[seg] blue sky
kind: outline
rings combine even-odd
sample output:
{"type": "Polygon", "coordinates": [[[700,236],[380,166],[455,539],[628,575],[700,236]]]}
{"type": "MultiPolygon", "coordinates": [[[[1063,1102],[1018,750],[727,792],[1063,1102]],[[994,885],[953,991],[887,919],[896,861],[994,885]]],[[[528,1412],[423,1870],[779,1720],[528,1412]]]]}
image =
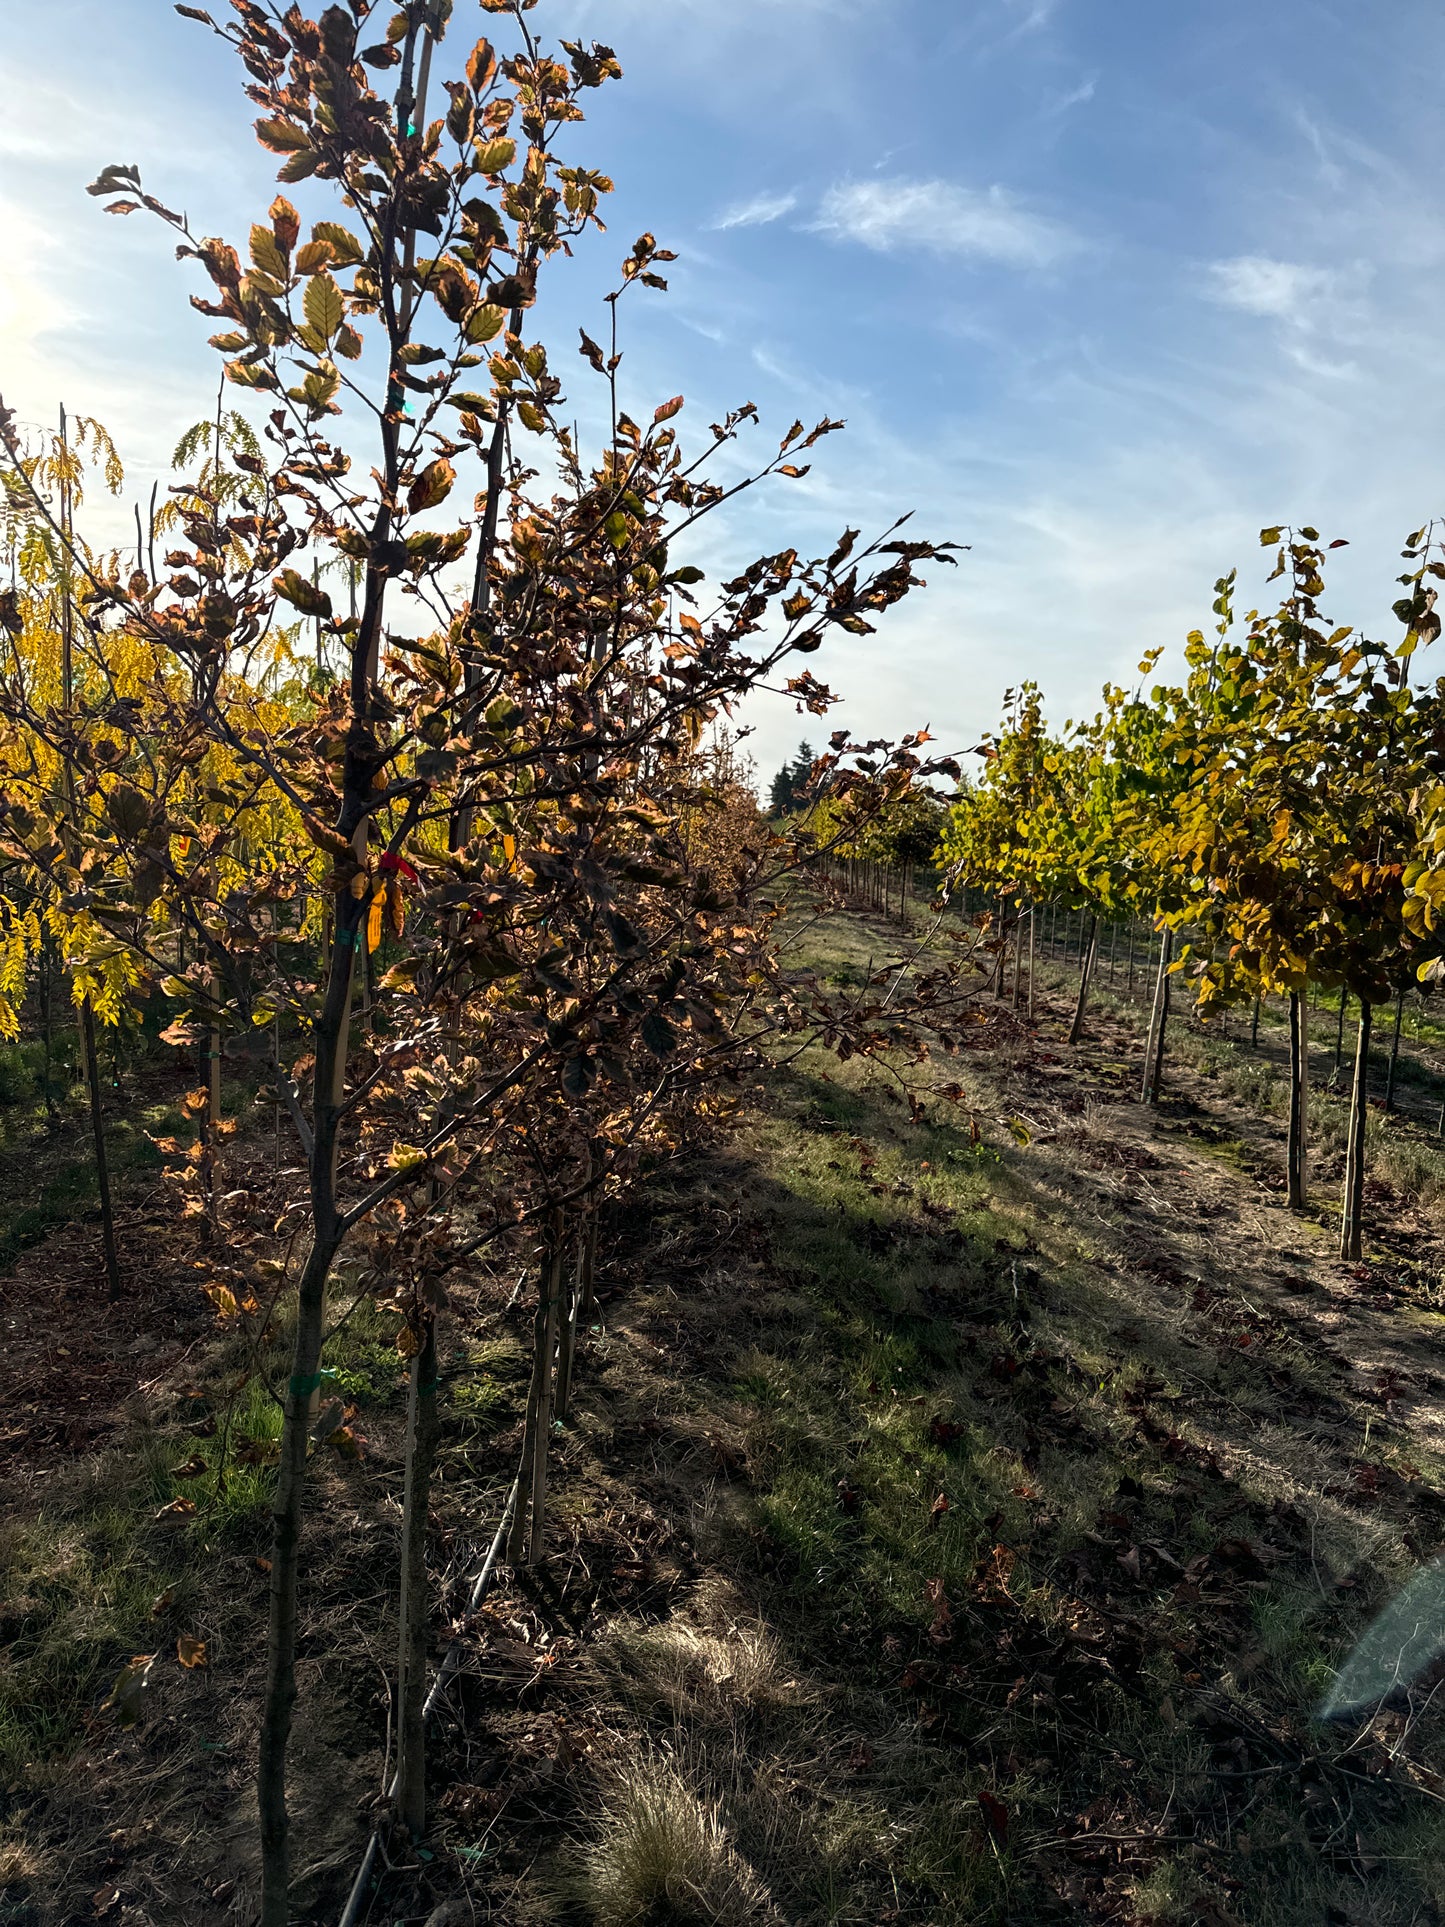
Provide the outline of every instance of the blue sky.
{"type": "MultiPolygon", "coordinates": [[[[537,26],[610,41],[627,77],[592,100],[575,152],[616,178],[608,235],[556,274],[537,321],[569,379],[577,323],[592,325],[616,260],[643,227],[680,252],[669,296],[640,300],[626,321],[626,374],[639,409],[681,391],[699,429],[732,402],[755,400],[776,436],[795,415],[846,417],[806,480],[744,505],[705,538],[705,564],[736,565],[764,546],[827,544],[845,522],[873,529],[910,507],[918,529],[972,545],[872,641],[850,641],[816,666],[849,697],[840,719],[869,735],[928,724],[950,748],[975,742],[1009,684],[1038,679],[1058,719],[1093,708],[1100,684],[1206,619],[1213,578],[1234,562],[1257,583],[1259,526],[1293,519],[1348,538],[1330,602],[1341,618],[1387,636],[1399,539],[1442,505],[1437,472],[1444,352],[1438,307],[1445,229],[1437,204],[1436,79],[1445,49],[1445,17],[1436,4],[1117,0],[542,0],[537,26]]],[[[194,284],[155,226],[106,219],[82,187],[108,161],[138,161],[151,190],[188,209],[198,230],[239,238],[275,189],[225,51],[159,0],[54,0],[6,24],[0,159],[0,391],[25,419],[50,420],[60,399],[112,426],[140,491],[212,396],[216,362],[185,299],[194,284]]],[[[752,712],[765,776],[806,726],[778,700],[752,712]]],[[[464,42],[484,18],[458,0],[452,37],[464,42]]]]}

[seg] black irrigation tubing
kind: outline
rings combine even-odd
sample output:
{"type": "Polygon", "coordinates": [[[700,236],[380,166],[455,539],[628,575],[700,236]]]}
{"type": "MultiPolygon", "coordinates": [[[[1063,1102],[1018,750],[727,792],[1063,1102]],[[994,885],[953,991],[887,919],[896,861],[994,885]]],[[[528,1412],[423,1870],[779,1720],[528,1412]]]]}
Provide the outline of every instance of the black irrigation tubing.
{"type": "MultiPolygon", "coordinates": [[[[376,1860],[382,1844],[384,1822],[379,1822],[372,1832],[338,1927],[358,1927],[364,1908],[372,1897],[370,1890],[376,1860]]],[[[521,1474],[520,1468],[510,1489],[495,1536],[474,1584],[468,1603],[467,1614],[475,1613],[493,1578],[520,1488],[521,1474]]],[[[437,1676],[424,1703],[422,1719],[424,1724],[430,1720],[452,1675],[459,1665],[462,1646],[460,1639],[454,1639],[445,1652],[437,1676]]],[[[386,1790],[386,1798],[389,1802],[395,1793],[397,1775],[395,1771],[386,1790]]]]}

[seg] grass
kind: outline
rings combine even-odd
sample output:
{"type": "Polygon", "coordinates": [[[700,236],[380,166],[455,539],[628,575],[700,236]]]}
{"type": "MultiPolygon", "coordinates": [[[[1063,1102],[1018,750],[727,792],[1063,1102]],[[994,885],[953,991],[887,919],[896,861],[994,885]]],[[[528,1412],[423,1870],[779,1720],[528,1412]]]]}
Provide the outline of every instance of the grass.
{"type": "MultiPolygon", "coordinates": [[[[220,1332],[198,1383],[163,1424],[134,1421],[103,1457],[52,1479],[45,1507],[0,1536],[0,1789],[40,1786],[92,1731],[101,1702],[120,1669],[137,1651],[163,1650],[201,1614],[225,1625],[237,1611],[257,1625],[252,1604],[211,1595],[218,1561],[241,1554],[251,1563],[269,1546],[269,1514],[283,1409],[263,1378],[250,1370],[243,1340],[220,1332]]],[[[393,1345],[381,1343],[397,1321],[365,1300],[325,1348],[330,1395],[378,1406],[396,1397],[404,1367],[393,1345]]]]}
{"type": "Polygon", "coordinates": [[[721,1799],[709,1789],[699,1787],[671,1760],[661,1757],[639,1760],[617,1769],[605,1794],[595,1838],[583,1856],[579,1892],[598,1927],[645,1927],[645,1923],[697,1923],[697,1927],[748,1927],[748,1923],[777,1918],[759,1879],[737,1852],[723,1818],[721,1799]]]}
{"type": "MultiPolygon", "coordinates": [[[[1445,1876],[1445,1854],[1416,1809],[1346,1778],[1359,1735],[1310,1736],[1310,1715],[1368,1612],[1410,1565],[1393,1523],[1349,1513],[1320,1490],[1341,1447],[1281,1411],[1282,1386],[1308,1408],[1338,1403],[1338,1371],[1302,1333],[1255,1313],[1256,1285],[1221,1275],[1198,1305],[1169,1311],[1118,1256],[1122,1227],[1085,1228],[1079,1178],[1046,1141],[1017,1146],[997,1122],[1016,1101],[1007,1049],[965,1069],[984,1145],[943,1105],[916,1121],[864,1069],[806,1055],[775,1079],[744,1156],[749,1214],[767,1228],[766,1285],[729,1293],[750,1308],[720,1391],[744,1434],[746,1510],[713,1504],[698,1542],[711,1562],[743,1575],[781,1675],[833,1685],[778,1713],[765,1738],[711,1683],[727,1668],[725,1635],[670,1620],[617,1638],[616,1668],[689,1760],[687,1781],[787,1921],[860,1921],[883,1912],[889,1882],[899,1919],[985,1924],[1084,1917],[1047,1870],[1073,1828],[1098,1827],[1124,1841],[1100,1872],[1137,1921],[1300,1927],[1354,1918],[1359,1871],[1326,1844],[1346,1815],[1388,1873],[1372,1880],[1369,1919],[1402,1927],[1445,1876]],[[829,1718],[867,1733],[868,1771],[847,1790],[820,1768],[829,1718]],[[791,1832],[734,1791],[785,1779],[791,1832]],[[826,1807],[853,1844],[840,1863],[824,1850],[826,1807]],[[1006,1839],[987,1820],[989,1799],[1006,1815],[1006,1839]],[[1249,1805],[1243,1849],[1230,1814],[1249,1805]],[[1200,1842],[1185,1854],[1168,1845],[1175,1831],[1200,1842]],[[1354,1570],[1351,1590],[1336,1593],[1330,1575],[1354,1570]]],[[[1246,1194],[1277,1153],[1283,1078],[1247,1041],[1174,1027],[1175,1088],[1154,1140],[1170,1173],[1169,1145],[1246,1194]],[[1254,1124],[1218,1122],[1183,1094],[1195,1083],[1254,1124]]],[[[1406,1122],[1370,1113],[1373,1169],[1412,1197],[1432,1196],[1435,1156],[1406,1122]]],[[[818,968],[837,981],[880,939],[825,926],[818,968]]],[[[1066,1159],[1112,1142],[1110,1105],[1090,1104],[1059,1138],[1066,1159]]],[[[1342,1105],[1318,1093],[1314,1154],[1325,1165],[1342,1105]]],[[[1111,1071],[1112,1038],[1079,1065],[1079,1083],[1111,1071]]],[[[1412,1740],[1427,1761],[1439,1750],[1423,1731],[1412,1740]]],[[[1403,1449],[1376,1428],[1374,1454],[1403,1449]]]]}
{"type": "Polygon", "coordinates": [[[6,1602],[0,1680],[0,1784],[13,1791],[73,1748],[115,1674],[133,1652],[156,1645],[156,1602],[170,1596],[161,1613],[181,1612],[194,1585],[173,1530],[154,1523],[157,1502],[170,1485],[164,1461],[144,1455],[77,1475],[68,1491],[23,1526],[8,1528],[0,1540],[0,1577],[6,1602]]]}
{"type": "MultiPolygon", "coordinates": [[[[528,1920],[745,1927],[1008,1927],[1096,1919],[1159,1927],[1402,1927],[1426,1920],[1445,1879],[1437,1816],[1408,1778],[1445,1771],[1430,1723],[1323,1730],[1311,1717],[1342,1656],[1416,1555],[1429,1519],[1407,1499],[1442,1475],[1402,1415],[1353,1397],[1334,1340],[1278,1310],[1293,1281],[1334,1290],[1326,1225],[1273,1212],[1274,1242],[1246,1248],[1236,1218],[1267,1211],[1283,1119],[1278,1026],[1255,1054],[1241,1035],[1174,1026],[1168,1105],[1149,1116],[1134,1107],[1141,1009],[1100,990],[1093,1043],[1073,1054],[1060,1041],[1062,998],[1030,1039],[1010,1029],[946,1066],[968,1097],[913,1114],[867,1066],[808,1052],[770,1079],[765,1106],[725,1152],[663,1170],[614,1236],[567,1426],[557,1430],[550,1569],[495,1593],[473,1627],[456,1706],[436,1756],[466,1822],[439,1819],[427,1875],[442,1889],[453,1850],[528,1920]],[[1363,1469],[1381,1496],[1354,1496],[1363,1469]]],[[[118,1667],[207,1615],[226,1637],[214,1573],[262,1545],[278,1409],[254,1379],[236,1394],[236,1340],[204,1369],[209,1393],[113,1453],[105,1484],[82,1481],[6,1553],[26,1615],[0,1671],[0,1706],[27,1725],[7,1756],[34,1779],[73,1753],[118,1667]],[[178,1497],[197,1511],[169,1525],[154,1516],[178,1497]]],[[[437,1568],[450,1617],[508,1478],[527,1370],[525,1306],[493,1336],[446,1338],[437,1568]]],[[[396,1317],[360,1300],[326,1350],[327,1383],[391,1444],[364,1473],[389,1508],[398,1493],[396,1317]]],[[[1427,1209],[1440,1174],[1419,1131],[1370,1113],[1374,1173],[1427,1209]]],[[[859,983],[889,936],[842,918],[815,931],[810,961],[835,983],[859,983]]],[[[355,1559],[327,1630],[385,1627],[383,1559],[355,1559]]],[[[389,1650],[381,1633],[350,1676],[330,1668],[340,1719],[377,1711],[389,1650]]],[[[321,1459],[317,1527],[356,1505],[353,1469],[321,1459]]],[[[1313,1150],[1322,1197],[1341,1105],[1317,1092],[1313,1150]]],[[[385,1917],[424,1916],[409,1887],[385,1917]]]]}

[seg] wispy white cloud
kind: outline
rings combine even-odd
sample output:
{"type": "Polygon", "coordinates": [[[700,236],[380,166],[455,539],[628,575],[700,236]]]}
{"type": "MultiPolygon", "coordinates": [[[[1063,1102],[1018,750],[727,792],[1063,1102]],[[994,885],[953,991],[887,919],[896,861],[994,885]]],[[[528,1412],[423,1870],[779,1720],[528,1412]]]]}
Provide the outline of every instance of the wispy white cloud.
{"type": "Polygon", "coordinates": [[[1340,276],[1333,270],[1256,255],[1246,255],[1208,263],[1206,290],[1210,297],[1226,306],[1307,329],[1313,326],[1318,312],[1341,294],[1340,276]]]}
{"type": "Polygon", "coordinates": [[[1017,36],[1037,32],[1047,26],[1058,7],[1059,0],[1006,0],[1011,13],[1017,16],[1013,31],[1017,36]]]}
{"type": "Polygon", "coordinates": [[[837,184],[826,193],[811,228],[838,240],[850,240],[884,253],[917,249],[1022,268],[1048,268],[1079,252],[1082,243],[1061,223],[1032,209],[1000,186],[979,190],[941,180],[923,181],[888,179],[837,184]]]}
{"type": "Polygon", "coordinates": [[[776,221],[792,211],[798,205],[798,197],[792,190],[772,193],[763,192],[726,210],[713,224],[717,230],[723,230],[766,225],[776,221]]]}
{"type": "Polygon", "coordinates": [[[1076,106],[1088,103],[1095,97],[1097,86],[1097,76],[1091,75],[1070,90],[1058,96],[1049,98],[1043,110],[1047,118],[1061,117],[1076,106]]]}

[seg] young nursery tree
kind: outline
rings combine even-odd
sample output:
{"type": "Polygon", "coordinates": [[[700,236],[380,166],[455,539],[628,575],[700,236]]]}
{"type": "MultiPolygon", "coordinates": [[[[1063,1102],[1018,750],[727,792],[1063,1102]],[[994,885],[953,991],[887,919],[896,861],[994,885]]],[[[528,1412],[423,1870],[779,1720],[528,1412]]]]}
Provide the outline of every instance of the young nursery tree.
{"type": "MultiPolygon", "coordinates": [[[[713,482],[707,462],[756,418],[750,405],[729,415],[684,457],[675,396],[634,420],[619,389],[618,304],[632,286],[659,287],[669,254],[644,234],[624,260],[607,351],[583,334],[581,355],[600,383],[601,454],[585,461],[570,425],[574,410],[533,323],[541,272],[593,226],[609,181],[561,154],[586,94],[619,74],[611,49],[575,40],[544,48],[528,19],[536,0],[483,0],[508,42],[477,41],[442,81],[448,0],[332,5],[317,17],[237,0],[231,22],[182,6],[234,47],[283,185],[305,184],[311,221],[281,193],[240,254],[146,192],[134,167],[107,168],[92,189],[116,214],[148,209],[210,283],[192,304],[214,319],[228,380],[265,410],[259,452],[232,452],[245,486],[187,488],[162,568],[77,561],[84,633],[100,684],[62,701],[16,682],[4,704],[15,730],[43,734],[67,770],[84,770],[80,836],[56,837],[22,769],[5,799],[5,845],[71,897],[84,897],[115,953],[183,1001],[200,1027],[279,1038],[276,1079],[305,1157],[307,1243],[299,1274],[273,1518],[268,1673],[259,1762],[264,1927],[284,1927],[291,1871],[284,1766],[294,1707],[303,1499],[333,1267],[345,1241],[403,1312],[414,1365],[407,1504],[424,1520],[436,1322],[448,1270],[521,1223],[542,1232],[529,1543],[535,1557],[561,1310],[561,1212],[594,1193],[664,1115],[772,1036],[807,1025],[878,1048],[906,1019],[882,1000],[813,1012],[756,939],[766,865],[699,861],[697,822],[717,816],[717,790],[690,755],[709,722],[779,675],[814,714],[833,698],[803,665],[835,629],[864,635],[942,549],[889,533],[809,561],[789,547],[758,559],[712,592],[677,552],[697,521],[761,479],[803,474],[795,458],[840,424],[796,425],[745,481],[713,482]],[[301,615],[331,671],[308,689],[302,712],[268,700],[256,671],[275,629],[301,615]],[[134,694],[110,687],[106,667],[119,646],[150,652],[156,673],[134,694]],[[296,834],[258,862],[263,825],[281,815],[296,834]],[[341,610],[322,583],[336,574],[357,583],[356,607],[341,610]],[[199,769],[205,808],[186,808],[199,769]]],[[[943,764],[838,735],[825,762],[859,820],[943,764]]],[[[422,1537],[407,1534],[402,1697],[405,1818],[419,1825],[417,1643],[422,1537]]],[[[55,533],[54,505],[32,485],[29,513],[55,533]]],[[[0,429],[16,462],[20,436],[6,411],[0,429]]]]}

